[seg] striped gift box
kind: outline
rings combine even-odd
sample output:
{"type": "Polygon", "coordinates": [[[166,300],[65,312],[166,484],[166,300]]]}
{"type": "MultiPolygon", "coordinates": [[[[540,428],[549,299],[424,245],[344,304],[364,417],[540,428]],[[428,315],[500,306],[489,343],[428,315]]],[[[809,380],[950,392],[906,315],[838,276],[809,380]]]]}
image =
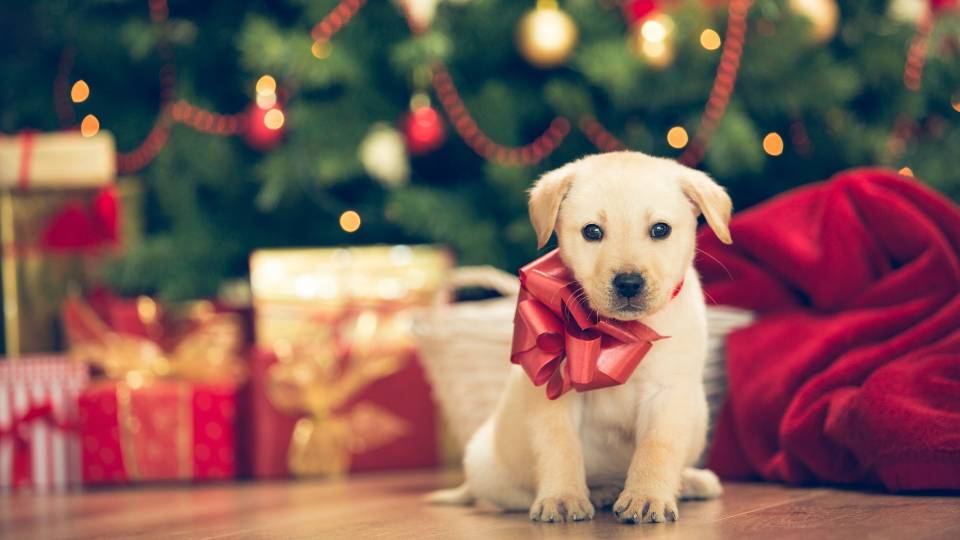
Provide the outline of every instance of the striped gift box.
{"type": "Polygon", "coordinates": [[[81,453],[80,438],[76,430],[78,396],[89,381],[86,367],[73,362],[64,356],[26,356],[15,360],[0,360],[0,492],[6,493],[16,490],[54,491],[81,484],[81,453]]]}

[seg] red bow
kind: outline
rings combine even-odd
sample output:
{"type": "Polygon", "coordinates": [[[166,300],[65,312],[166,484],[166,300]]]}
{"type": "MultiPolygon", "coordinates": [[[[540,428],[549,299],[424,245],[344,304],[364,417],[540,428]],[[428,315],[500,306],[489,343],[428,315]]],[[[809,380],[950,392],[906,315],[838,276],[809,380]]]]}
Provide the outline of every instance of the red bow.
{"type": "Polygon", "coordinates": [[[34,405],[23,414],[14,417],[10,426],[5,429],[0,427],[0,437],[12,437],[14,449],[12,461],[13,471],[12,484],[14,488],[26,485],[31,481],[33,468],[32,463],[32,438],[28,427],[35,421],[42,421],[57,429],[66,430],[75,429],[71,423],[57,420],[51,403],[47,402],[41,405],[34,405]]]}
{"type": "Polygon", "coordinates": [[[585,391],[623,384],[629,378],[656,340],[665,338],[638,321],[619,321],[601,317],[584,304],[582,290],[560,258],[558,250],[554,250],[520,269],[521,288],[516,312],[511,361],[521,366],[536,386],[546,384],[547,399],[556,399],[571,389],[585,391]]]}

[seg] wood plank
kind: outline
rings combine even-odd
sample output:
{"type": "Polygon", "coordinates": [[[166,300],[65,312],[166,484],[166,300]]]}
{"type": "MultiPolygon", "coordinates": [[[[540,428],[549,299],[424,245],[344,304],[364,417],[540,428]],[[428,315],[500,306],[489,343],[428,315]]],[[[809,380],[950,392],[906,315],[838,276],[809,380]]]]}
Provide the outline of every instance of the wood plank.
{"type": "Polygon", "coordinates": [[[960,499],[947,497],[909,497],[822,489],[798,489],[766,484],[727,484],[727,493],[719,500],[681,503],[679,523],[656,525],[621,525],[605,510],[594,521],[582,523],[548,524],[531,523],[524,513],[503,514],[488,508],[439,507],[422,503],[421,496],[432,489],[456,483],[456,476],[434,472],[358,476],[347,480],[123,488],[64,494],[21,494],[0,498],[0,537],[21,539],[150,538],[194,539],[285,538],[463,538],[467,539],[532,538],[777,538],[906,538],[914,540],[960,537],[960,499]]]}

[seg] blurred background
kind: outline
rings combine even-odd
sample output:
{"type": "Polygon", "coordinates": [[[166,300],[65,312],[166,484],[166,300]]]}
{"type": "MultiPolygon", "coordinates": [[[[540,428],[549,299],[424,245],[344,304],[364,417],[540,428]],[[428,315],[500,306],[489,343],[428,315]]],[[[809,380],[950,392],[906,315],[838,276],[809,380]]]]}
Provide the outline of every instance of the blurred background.
{"type": "MultiPolygon", "coordinates": [[[[471,432],[445,433],[429,391],[478,422],[496,397],[508,363],[517,269],[538,255],[526,213],[526,191],[540,174],[586,154],[627,148],[673,158],[715,176],[742,210],[800,186],[858,167],[883,167],[920,181],[956,201],[960,196],[960,19],[957,0],[238,0],[225,3],[172,0],[40,0],[0,3],[0,219],[5,356],[46,355],[0,367],[0,488],[155,480],[341,474],[346,471],[436,465],[471,432]],[[437,306],[452,286],[493,290],[505,296],[425,323],[413,344],[414,307],[437,306]],[[33,456],[61,456],[48,467],[30,463],[31,443],[16,425],[39,420],[65,442],[48,452],[36,438],[33,456]],[[488,380],[473,371],[480,353],[493,359],[488,380]],[[458,386],[451,373],[487,383],[484,391],[458,386]],[[181,439],[191,408],[197,421],[189,440],[181,439]],[[187,448],[179,462],[164,449],[187,448]],[[482,267],[450,274],[456,264],[482,267]],[[185,381],[194,401],[181,401],[185,381]],[[131,435],[144,446],[120,443],[131,435]]],[[[749,322],[749,314],[713,311],[711,399],[723,397],[723,335],[749,322]]]]}
{"type": "Polygon", "coordinates": [[[525,214],[525,191],[540,173],[588,153],[623,147],[684,160],[713,174],[743,209],[797,185],[822,180],[849,167],[883,166],[907,170],[954,198],[960,196],[960,142],[960,21],[950,0],[762,0],[754,2],[642,0],[574,0],[555,2],[472,0],[167,2],[166,0],[40,1],[0,6],[4,84],[0,90],[0,131],[81,129],[84,134],[108,130],[116,139],[119,181],[141,185],[145,237],[129,245],[121,263],[112,268],[111,284],[124,293],[149,293],[175,300],[214,296],[226,281],[246,276],[249,253],[259,247],[421,242],[448,244],[461,262],[492,264],[512,272],[535,255],[535,240],[525,214]]]}

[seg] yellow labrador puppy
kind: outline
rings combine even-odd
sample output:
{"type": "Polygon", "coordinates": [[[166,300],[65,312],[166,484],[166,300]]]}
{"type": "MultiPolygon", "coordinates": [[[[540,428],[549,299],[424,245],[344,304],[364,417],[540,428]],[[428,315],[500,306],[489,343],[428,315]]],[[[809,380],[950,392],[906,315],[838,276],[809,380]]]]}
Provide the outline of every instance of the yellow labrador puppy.
{"type": "Polygon", "coordinates": [[[691,468],[704,449],[707,426],[707,407],[702,382],[707,340],[704,297],[694,266],[696,219],[701,212],[714,233],[725,243],[731,242],[728,226],[733,204],[723,189],[703,173],[668,160],[630,151],[592,155],[545,174],[530,192],[529,213],[541,247],[557,232],[561,258],[581,285],[590,306],[602,316],[622,320],[639,320],[667,338],[657,341],[625,384],[581,393],[571,391],[552,401],[533,385],[521,368],[515,365],[496,410],[470,440],[464,458],[466,482],[458,488],[434,493],[434,503],[468,504],[479,498],[508,510],[529,509],[531,520],[552,522],[592,519],[596,508],[612,504],[614,513],[623,522],[664,522],[678,519],[677,498],[706,498],[719,496],[723,489],[712,471],[691,468]],[[670,296],[679,283],[683,285],[675,299],[670,296]]]}

